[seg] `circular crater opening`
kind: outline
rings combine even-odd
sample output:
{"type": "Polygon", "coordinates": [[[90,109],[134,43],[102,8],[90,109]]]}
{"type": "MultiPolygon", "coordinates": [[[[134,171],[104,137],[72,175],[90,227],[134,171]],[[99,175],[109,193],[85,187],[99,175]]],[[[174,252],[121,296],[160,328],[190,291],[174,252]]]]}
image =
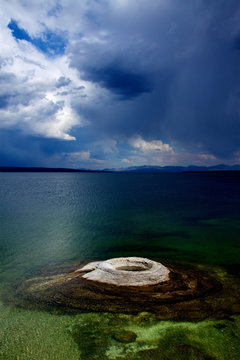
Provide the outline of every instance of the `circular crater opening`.
{"type": "Polygon", "coordinates": [[[125,266],[120,266],[115,268],[115,270],[131,271],[145,271],[149,269],[149,268],[139,265],[127,265],[125,266]]]}
{"type": "Polygon", "coordinates": [[[138,261],[124,261],[126,260],[117,262],[113,265],[115,270],[123,271],[136,272],[140,272],[144,271],[149,270],[152,268],[152,264],[150,263],[138,261]]]}

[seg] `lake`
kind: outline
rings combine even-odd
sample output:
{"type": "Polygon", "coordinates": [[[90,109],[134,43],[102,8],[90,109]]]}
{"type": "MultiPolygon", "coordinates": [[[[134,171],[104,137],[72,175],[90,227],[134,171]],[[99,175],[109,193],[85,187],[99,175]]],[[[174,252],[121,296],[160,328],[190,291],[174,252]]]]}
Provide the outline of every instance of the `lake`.
{"type": "Polygon", "coordinates": [[[0,269],[1,273],[0,332],[0,360],[9,360],[118,359],[156,359],[173,360],[199,359],[238,360],[240,356],[240,317],[238,312],[224,319],[189,322],[159,321],[150,313],[145,312],[135,315],[88,312],[71,313],[19,307],[5,300],[14,284],[31,272],[56,264],[70,264],[75,262],[125,256],[139,256],[161,261],[186,263],[215,268],[223,277],[228,275],[236,279],[240,279],[240,173],[191,173],[169,174],[103,173],[0,173],[0,269]],[[116,340],[114,335],[118,329],[137,333],[137,341],[126,343],[116,340]]]}

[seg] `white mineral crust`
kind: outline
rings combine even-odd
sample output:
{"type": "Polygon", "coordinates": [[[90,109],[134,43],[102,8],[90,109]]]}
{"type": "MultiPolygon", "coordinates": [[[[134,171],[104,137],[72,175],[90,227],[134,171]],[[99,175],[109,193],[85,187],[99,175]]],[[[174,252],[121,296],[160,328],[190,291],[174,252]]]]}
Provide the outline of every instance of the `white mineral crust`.
{"type": "Polygon", "coordinates": [[[146,258],[134,257],[124,257],[120,258],[115,258],[104,261],[96,262],[92,262],[77,270],[76,273],[85,273],[82,277],[87,280],[121,286],[141,286],[152,285],[164,282],[169,280],[169,275],[170,271],[166,267],[160,263],[150,260],[146,258]]]}

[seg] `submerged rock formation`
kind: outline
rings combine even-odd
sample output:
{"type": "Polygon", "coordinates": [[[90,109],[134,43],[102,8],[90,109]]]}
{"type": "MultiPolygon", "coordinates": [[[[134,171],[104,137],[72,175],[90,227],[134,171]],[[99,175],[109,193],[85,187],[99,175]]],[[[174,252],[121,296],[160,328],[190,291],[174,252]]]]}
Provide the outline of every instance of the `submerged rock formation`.
{"type": "Polygon", "coordinates": [[[92,262],[81,268],[76,271],[78,274],[85,273],[82,278],[92,281],[100,282],[105,284],[109,284],[117,286],[139,286],[137,287],[155,285],[169,280],[169,275],[170,271],[166,267],[160,263],[145,258],[133,257],[121,258],[116,258],[104,261],[96,262],[92,262]]]}
{"type": "Polygon", "coordinates": [[[13,298],[14,303],[21,306],[35,306],[68,309],[74,309],[94,311],[104,311],[126,313],[137,313],[143,311],[148,311],[156,314],[159,319],[192,320],[199,320],[207,317],[218,318],[228,316],[239,309],[239,286],[232,286],[222,281],[222,277],[211,271],[201,271],[193,267],[173,264],[166,266],[158,262],[143,258],[129,257],[131,258],[117,258],[104,261],[96,261],[71,267],[57,267],[53,270],[40,273],[38,276],[32,277],[17,284],[13,298]]]}

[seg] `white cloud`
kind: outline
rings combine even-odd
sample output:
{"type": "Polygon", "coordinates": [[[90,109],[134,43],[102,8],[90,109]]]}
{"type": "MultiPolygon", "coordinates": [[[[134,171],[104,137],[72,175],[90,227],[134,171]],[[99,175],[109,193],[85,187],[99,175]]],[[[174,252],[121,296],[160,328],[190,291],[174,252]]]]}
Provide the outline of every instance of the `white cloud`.
{"type": "Polygon", "coordinates": [[[2,27],[0,30],[1,56],[1,98],[3,102],[0,111],[0,128],[9,128],[13,127],[22,131],[28,134],[36,134],[45,137],[51,137],[66,140],[74,140],[75,138],[68,133],[72,127],[78,125],[86,125],[86,121],[77,114],[71,106],[72,98],[77,90],[84,82],[80,80],[76,72],[68,67],[67,57],[64,55],[57,58],[48,58],[37,50],[33,45],[26,41],[16,41],[12,36],[10,30],[2,27]],[[57,81],[63,76],[69,80],[64,87],[64,96],[56,89],[57,81]]]}
{"type": "Polygon", "coordinates": [[[145,141],[145,140],[140,137],[136,137],[138,138],[133,138],[129,140],[130,145],[135,148],[139,149],[144,152],[151,152],[155,151],[166,152],[173,152],[173,148],[169,145],[170,144],[164,143],[160,140],[145,141]]]}
{"type": "Polygon", "coordinates": [[[122,162],[127,163],[131,163],[131,161],[129,160],[130,159],[125,158],[121,159],[122,162]]]}
{"type": "MultiPolygon", "coordinates": [[[[29,42],[24,40],[16,40],[7,26],[13,17],[18,22],[19,26],[23,28],[32,36],[40,36],[48,28],[54,31],[66,31],[66,26],[68,22],[64,23],[56,16],[50,16],[49,12],[58,4],[53,0],[47,1],[22,2],[15,0],[7,1],[3,0],[0,5],[0,42],[1,46],[0,63],[1,72],[0,115],[0,129],[14,128],[20,130],[24,133],[66,140],[75,140],[74,136],[69,133],[74,126],[84,126],[88,124],[84,117],[76,112],[74,108],[75,103],[87,102],[88,96],[94,92],[94,86],[80,79],[77,71],[69,67],[68,55],[64,54],[56,57],[48,57],[29,42]],[[59,90],[59,78],[63,84],[59,90]]],[[[71,10],[68,15],[72,14],[71,10]]]]}

